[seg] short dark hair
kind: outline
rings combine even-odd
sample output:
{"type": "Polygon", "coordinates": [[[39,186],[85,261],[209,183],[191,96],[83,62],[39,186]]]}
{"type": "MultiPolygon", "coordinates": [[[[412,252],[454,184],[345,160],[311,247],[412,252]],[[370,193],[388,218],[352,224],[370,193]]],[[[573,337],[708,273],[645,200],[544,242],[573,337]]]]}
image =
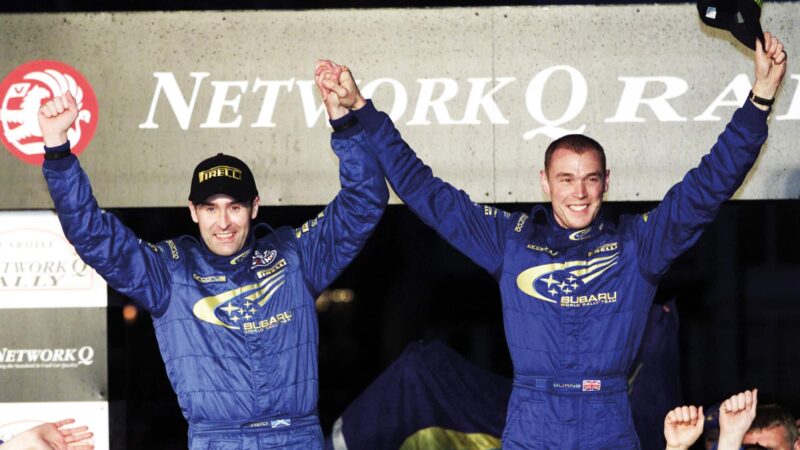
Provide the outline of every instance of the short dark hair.
{"type": "Polygon", "coordinates": [[[785,432],[786,438],[790,445],[794,443],[798,437],[798,430],[796,424],[795,419],[789,410],[782,406],[777,404],[768,404],[766,405],[758,405],[756,412],[756,416],[751,425],[749,431],[755,431],[774,427],[775,426],[782,426],[785,432]]]}
{"type": "Polygon", "coordinates": [[[569,134],[553,141],[547,148],[545,154],[545,173],[549,170],[552,154],[557,150],[562,148],[580,154],[589,151],[597,151],[600,157],[603,175],[605,175],[606,169],[606,159],[603,147],[595,140],[587,136],[580,134],[569,134]]]}

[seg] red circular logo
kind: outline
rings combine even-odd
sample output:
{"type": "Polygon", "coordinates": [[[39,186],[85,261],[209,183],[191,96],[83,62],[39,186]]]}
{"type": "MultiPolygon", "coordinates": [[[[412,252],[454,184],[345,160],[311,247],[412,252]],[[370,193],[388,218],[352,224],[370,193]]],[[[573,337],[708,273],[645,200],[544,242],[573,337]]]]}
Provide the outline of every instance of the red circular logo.
{"type": "Polygon", "coordinates": [[[10,153],[25,162],[32,164],[41,165],[44,158],[43,141],[37,118],[39,108],[47,101],[68,91],[75,97],[78,107],[78,116],[68,133],[72,153],[79,154],[84,150],[94,135],[98,120],[98,106],[94,91],[86,80],[76,69],[57,61],[37,60],[18,66],[0,84],[0,121],[2,128],[0,139],[10,153]]]}

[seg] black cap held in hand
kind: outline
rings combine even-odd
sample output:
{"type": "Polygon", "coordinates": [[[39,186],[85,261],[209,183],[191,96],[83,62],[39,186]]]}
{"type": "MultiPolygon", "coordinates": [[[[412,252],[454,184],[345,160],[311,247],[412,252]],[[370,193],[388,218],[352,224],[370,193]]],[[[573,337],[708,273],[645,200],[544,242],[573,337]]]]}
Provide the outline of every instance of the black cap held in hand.
{"type": "Polygon", "coordinates": [[[707,25],[728,31],[742,43],[754,51],[756,38],[764,45],[763,32],[760,22],[762,0],[698,0],[697,7],[701,20],[707,25]]]}
{"type": "Polygon", "coordinates": [[[258,194],[252,172],[244,162],[235,157],[220,153],[199,163],[194,170],[191,185],[189,200],[193,203],[198,204],[206,201],[209,197],[220,194],[226,195],[240,202],[251,202],[258,194]]]}

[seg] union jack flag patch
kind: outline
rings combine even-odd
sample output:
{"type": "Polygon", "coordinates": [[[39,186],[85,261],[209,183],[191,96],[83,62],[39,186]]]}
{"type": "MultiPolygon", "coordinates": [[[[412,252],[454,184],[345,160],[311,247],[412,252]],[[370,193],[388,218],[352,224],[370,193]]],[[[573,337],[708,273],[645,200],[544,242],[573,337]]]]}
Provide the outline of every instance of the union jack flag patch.
{"type": "Polygon", "coordinates": [[[586,392],[589,391],[600,391],[601,389],[601,380],[583,380],[582,383],[582,391],[586,392]]]}

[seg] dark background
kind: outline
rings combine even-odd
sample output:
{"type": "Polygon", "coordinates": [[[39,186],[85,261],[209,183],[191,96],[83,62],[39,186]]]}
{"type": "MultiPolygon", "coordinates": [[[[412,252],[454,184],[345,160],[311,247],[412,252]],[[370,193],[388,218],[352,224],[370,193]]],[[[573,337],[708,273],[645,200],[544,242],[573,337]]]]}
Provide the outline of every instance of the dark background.
{"type": "MultiPolygon", "coordinates": [[[[781,402],[800,414],[800,392],[796,381],[800,373],[800,299],[795,289],[800,278],[800,201],[730,201],[694,248],[677,261],[660,285],[657,303],[676,297],[680,320],[681,378],[685,402],[708,405],[745,388],[759,387],[760,403],[781,402]]],[[[320,413],[326,435],[341,412],[411,341],[440,339],[476,364],[510,377],[511,364],[504,340],[499,291],[493,279],[434,234],[403,206],[390,206],[375,234],[359,256],[332,287],[354,289],[354,302],[335,305],[320,314],[320,413]]],[[[112,404],[112,449],[173,449],[186,447],[186,425],[166,376],[149,316],[141,313],[132,324],[122,321],[122,307],[130,301],[111,291],[109,305],[110,393],[112,404]]],[[[583,4],[587,1],[522,2],[454,1],[283,1],[271,2],[239,1],[144,0],[127,3],[31,0],[0,3],[0,12],[35,12],[234,9],[285,9],[583,4]]],[[[131,209],[112,210],[143,239],[154,241],[197,232],[185,208],[131,209]]],[[[258,218],[275,226],[301,224],[321,211],[322,207],[263,207],[258,218]]],[[[654,202],[607,203],[603,208],[608,217],[651,209],[654,202]]],[[[529,211],[532,204],[497,204],[507,211],[529,211]]],[[[590,3],[634,3],[609,0],[590,3]]],[[[663,0],[658,3],[685,3],[680,1],[663,0]]]]}
{"type": "MultiPolygon", "coordinates": [[[[738,201],[725,204],[713,225],[706,231],[696,246],[677,261],[659,286],[656,302],[676,298],[680,320],[681,377],[685,401],[707,406],[743,389],[759,387],[761,403],[778,402],[788,405],[797,414],[800,404],[796,380],[800,373],[800,303],[794,286],[800,277],[800,241],[795,237],[800,227],[800,201],[738,201]]],[[[390,206],[364,250],[332,287],[354,289],[355,297],[351,304],[337,304],[320,313],[320,413],[325,433],[347,405],[401,353],[409,342],[440,339],[478,365],[511,377],[511,364],[504,338],[499,291],[493,279],[420,222],[405,206],[390,206]]],[[[133,324],[124,324],[119,308],[128,300],[112,294],[109,311],[112,355],[111,400],[127,402],[127,448],[173,449],[185,445],[186,425],[167,380],[149,317],[145,313],[133,324]]],[[[153,241],[197,231],[185,208],[113,209],[141,238],[153,241]]],[[[299,225],[322,209],[318,207],[262,207],[258,219],[274,225],[299,225]]],[[[606,203],[603,207],[607,217],[649,210],[655,203],[606,203]]],[[[501,204],[501,209],[529,211],[531,204],[501,204]]]]}

